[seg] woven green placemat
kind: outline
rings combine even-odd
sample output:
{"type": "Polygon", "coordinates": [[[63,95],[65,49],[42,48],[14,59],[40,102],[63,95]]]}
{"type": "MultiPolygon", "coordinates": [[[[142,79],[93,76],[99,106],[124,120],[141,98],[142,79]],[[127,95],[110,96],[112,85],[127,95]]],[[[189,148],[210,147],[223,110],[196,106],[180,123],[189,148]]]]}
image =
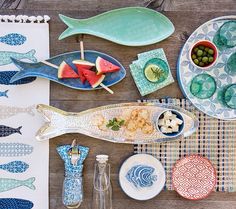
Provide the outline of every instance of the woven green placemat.
{"type": "Polygon", "coordinates": [[[220,120],[210,117],[195,109],[189,101],[184,99],[168,99],[166,100],[148,100],[148,102],[162,102],[170,103],[183,108],[192,112],[199,118],[199,123],[200,123],[198,131],[189,137],[175,141],[162,143],[143,145],[134,145],[134,153],[146,153],[154,156],[161,161],[166,171],[166,184],[165,188],[168,190],[173,190],[171,178],[172,169],[177,160],[187,155],[194,154],[199,154],[209,159],[213,164],[216,170],[217,176],[217,183],[214,191],[219,191],[236,192],[236,125],[236,121],[226,121],[220,120]]]}

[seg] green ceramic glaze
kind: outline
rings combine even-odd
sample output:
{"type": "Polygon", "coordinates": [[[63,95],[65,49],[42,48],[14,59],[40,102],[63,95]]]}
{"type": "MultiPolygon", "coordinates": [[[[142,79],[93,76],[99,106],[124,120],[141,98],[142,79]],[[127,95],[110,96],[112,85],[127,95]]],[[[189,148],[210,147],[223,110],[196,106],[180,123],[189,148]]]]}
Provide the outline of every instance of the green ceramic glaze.
{"type": "Polygon", "coordinates": [[[103,38],[119,44],[130,46],[142,46],[151,44],[156,43],[170,36],[174,31],[174,27],[171,21],[165,16],[160,13],[153,10],[141,7],[127,7],[106,12],[96,16],[86,19],[74,19],[63,15],[59,15],[60,19],[69,27],[60,35],[59,40],[77,34],[88,34],[103,38]]]}
{"type": "Polygon", "coordinates": [[[231,75],[235,76],[236,74],[236,52],[232,54],[227,61],[226,72],[230,75],[231,75]]]}
{"type": "Polygon", "coordinates": [[[201,74],[194,77],[191,82],[190,88],[190,92],[196,97],[200,99],[205,99],[209,98],[215,93],[216,89],[216,85],[215,81],[213,77],[207,74],[201,74]]]}
{"type": "Polygon", "coordinates": [[[236,84],[234,84],[230,86],[226,89],[224,96],[225,104],[226,102],[227,106],[233,109],[236,109],[236,84]]]}

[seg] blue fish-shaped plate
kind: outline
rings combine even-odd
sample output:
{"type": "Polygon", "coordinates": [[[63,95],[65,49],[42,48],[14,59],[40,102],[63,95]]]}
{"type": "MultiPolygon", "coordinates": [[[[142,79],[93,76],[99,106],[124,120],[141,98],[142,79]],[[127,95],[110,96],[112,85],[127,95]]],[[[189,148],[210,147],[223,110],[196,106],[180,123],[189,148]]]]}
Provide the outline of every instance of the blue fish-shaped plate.
{"type": "MultiPolygon", "coordinates": [[[[45,64],[40,62],[36,63],[29,63],[23,62],[12,58],[14,64],[21,70],[17,74],[11,78],[11,82],[15,82],[18,80],[29,77],[38,77],[45,78],[63,85],[74,89],[83,90],[94,90],[87,81],[83,84],[79,79],[58,79],[58,70],[45,64]]],[[[90,62],[95,63],[97,57],[99,56],[112,63],[120,67],[119,71],[112,73],[107,73],[105,78],[102,83],[107,86],[111,86],[121,81],[126,75],[126,71],[124,67],[117,60],[110,56],[106,54],[100,52],[88,50],[85,53],[85,60],[90,62]]],[[[59,55],[49,59],[47,61],[58,66],[60,65],[62,61],[66,61],[75,71],[77,71],[75,66],[72,62],[73,60],[77,60],[81,58],[80,50],[79,51],[71,52],[59,55]]],[[[101,89],[101,87],[97,87],[94,89],[101,89]]]]}
{"type": "Polygon", "coordinates": [[[93,17],[86,19],[74,19],[63,15],[59,15],[61,19],[68,27],[60,36],[59,39],[60,40],[73,35],[78,34],[88,34],[103,38],[108,40],[122,45],[133,46],[143,46],[156,43],[161,41],[165,39],[171,35],[175,30],[174,26],[170,20],[165,16],[160,13],[153,10],[142,7],[128,7],[109,11],[93,17]]]}
{"type": "Polygon", "coordinates": [[[0,208],[3,209],[29,209],[33,208],[34,204],[31,201],[22,199],[10,198],[0,198],[0,208]]]}

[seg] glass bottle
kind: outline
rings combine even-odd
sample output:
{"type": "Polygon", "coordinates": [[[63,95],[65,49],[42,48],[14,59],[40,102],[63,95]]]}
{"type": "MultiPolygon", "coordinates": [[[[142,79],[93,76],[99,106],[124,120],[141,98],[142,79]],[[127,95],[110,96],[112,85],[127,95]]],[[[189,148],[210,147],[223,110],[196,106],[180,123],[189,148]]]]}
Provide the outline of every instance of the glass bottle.
{"type": "Polygon", "coordinates": [[[110,164],[107,163],[108,159],[108,155],[97,155],[96,158],[95,169],[94,171],[93,192],[92,209],[112,209],[112,188],[110,180],[110,164]]]}

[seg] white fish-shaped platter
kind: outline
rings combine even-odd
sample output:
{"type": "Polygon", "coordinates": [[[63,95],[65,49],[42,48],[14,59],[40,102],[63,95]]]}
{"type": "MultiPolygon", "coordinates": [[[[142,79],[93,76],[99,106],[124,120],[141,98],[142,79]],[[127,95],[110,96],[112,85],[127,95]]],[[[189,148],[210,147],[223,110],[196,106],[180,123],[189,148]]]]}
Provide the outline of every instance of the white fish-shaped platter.
{"type": "Polygon", "coordinates": [[[16,157],[30,155],[33,151],[34,148],[30,145],[22,143],[0,143],[0,157],[16,157]]]}
{"type": "Polygon", "coordinates": [[[44,140],[68,133],[81,133],[96,138],[112,142],[136,144],[139,143],[152,143],[166,141],[188,136],[195,132],[198,126],[198,120],[193,114],[185,110],[171,105],[150,103],[123,103],[99,107],[78,113],[67,112],[47,105],[38,105],[37,109],[45,118],[46,122],[36,134],[36,138],[41,141],[44,140]],[[175,137],[167,136],[161,133],[156,125],[157,119],[161,113],[166,110],[174,110],[179,112],[183,119],[183,126],[181,134],[175,137]]]}

